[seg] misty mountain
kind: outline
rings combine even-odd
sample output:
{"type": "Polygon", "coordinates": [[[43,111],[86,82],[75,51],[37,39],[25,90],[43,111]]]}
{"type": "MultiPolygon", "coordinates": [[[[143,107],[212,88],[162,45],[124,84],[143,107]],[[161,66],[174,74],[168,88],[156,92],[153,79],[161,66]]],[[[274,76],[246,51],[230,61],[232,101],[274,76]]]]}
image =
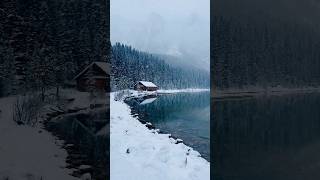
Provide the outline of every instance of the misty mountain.
{"type": "Polygon", "coordinates": [[[113,43],[120,42],[125,44],[129,44],[142,51],[149,52],[155,54],[162,54],[172,56],[183,59],[184,63],[193,66],[199,67],[208,71],[209,69],[210,33],[209,6],[209,0],[189,1],[176,1],[164,0],[160,1],[154,0],[137,0],[129,6],[125,0],[114,0],[111,7],[111,42],[113,43]],[[175,8],[177,7],[184,7],[182,8],[175,8]]]}
{"type": "Polygon", "coordinates": [[[161,56],[150,53],[139,51],[129,46],[118,43],[112,46],[112,55],[111,62],[112,66],[111,77],[111,90],[119,90],[124,89],[133,88],[136,82],[141,80],[154,82],[157,85],[162,89],[171,89],[194,88],[208,88],[210,83],[209,72],[194,68],[187,68],[179,64],[175,65],[170,64],[166,62],[171,60],[164,60],[166,56],[161,56]]]}
{"type": "Polygon", "coordinates": [[[179,56],[170,55],[162,54],[155,54],[161,59],[162,59],[168,64],[174,67],[178,67],[186,69],[195,70],[204,70],[208,72],[210,72],[210,62],[209,57],[202,59],[198,60],[193,57],[193,58],[184,54],[180,54],[179,56]]]}

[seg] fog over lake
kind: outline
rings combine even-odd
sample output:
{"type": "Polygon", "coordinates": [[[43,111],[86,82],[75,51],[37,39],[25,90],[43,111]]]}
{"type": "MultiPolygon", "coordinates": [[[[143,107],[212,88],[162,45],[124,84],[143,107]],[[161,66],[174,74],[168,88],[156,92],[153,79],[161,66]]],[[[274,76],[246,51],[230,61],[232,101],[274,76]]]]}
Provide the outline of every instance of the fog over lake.
{"type": "Polygon", "coordinates": [[[210,44],[210,0],[156,0],[111,0],[111,43],[120,42],[130,45],[139,50],[160,54],[172,55],[180,58],[187,63],[193,64],[209,71],[209,64],[210,60],[209,56],[210,44]]]}

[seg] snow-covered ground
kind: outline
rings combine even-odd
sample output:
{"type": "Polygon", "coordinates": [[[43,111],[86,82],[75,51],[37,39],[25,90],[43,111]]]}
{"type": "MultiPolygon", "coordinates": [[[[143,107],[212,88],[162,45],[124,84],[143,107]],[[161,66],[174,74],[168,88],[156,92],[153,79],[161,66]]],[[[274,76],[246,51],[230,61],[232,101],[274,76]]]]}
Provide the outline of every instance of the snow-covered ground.
{"type": "MultiPolygon", "coordinates": [[[[210,180],[210,166],[209,162],[202,158],[198,152],[187,146],[182,143],[176,144],[176,140],[169,138],[169,134],[160,134],[155,130],[150,130],[136,119],[130,115],[130,109],[121,99],[115,100],[115,93],[111,93],[110,98],[111,117],[110,122],[110,159],[111,157],[110,166],[111,180],[210,180]]],[[[131,95],[137,93],[138,92],[132,92],[131,95]]]]}
{"type": "Polygon", "coordinates": [[[17,180],[63,180],[70,180],[77,179],[68,174],[72,173],[64,167],[66,166],[65,159],[67,155],[66,151],[60,148],[63,142],[59,141],[49,133],[40,127],[18,126],[12,119],[12,110],[16,97],[0,98],[0,179],[17,180]]]}

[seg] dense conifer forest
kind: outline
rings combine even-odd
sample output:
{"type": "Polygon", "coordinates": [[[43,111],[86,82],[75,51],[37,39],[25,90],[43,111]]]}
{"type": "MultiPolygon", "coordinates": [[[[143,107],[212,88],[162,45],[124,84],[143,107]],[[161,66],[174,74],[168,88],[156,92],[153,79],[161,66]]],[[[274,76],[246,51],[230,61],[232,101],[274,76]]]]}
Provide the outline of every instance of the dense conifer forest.
{"type": "Polygon", "coordinates": [[[101,1],[75,0],[71,1],[65,0],[30,0],[26,1],[18,0],[5,0],[0,2],[0,96],[24,93],[30,91],[44,91],[51,88],[59,88],[72,81],[75,76],[84,68],[93,61],[100,61],[109,62],[112,54],[112,77],[113,89],[118,89],[131,88],[136,81],[141,80],[153,81],[162,88],[178,88],[209,87],[209,74],[195,69],[187,69],[171,66],[161,59],[159,55],[154,55],[138,51],[128,46],[118,44],[114,45],[111,53],[111,44],[109,41],[109,12],[108,5],[101,1]]]}
{"type": "Polygon", "coordinates": [[[317,12],[316,6],[312,7],[311,1],[304,2],[280,0],[281,1],[246,0],[239,2],[232,0],[219,0],[215,2],[212,17],[212,41],[211,45],[212,51],[212,84],[215,89],[246,89],[254,87],[264,88],[277,87],[295,88],[316,86],[319,87],[320,83],[320,36],[319,32],[320,28],[318,21],[314,18],[319,16],[319,8],[317,12]],[[297,16],[295,9],[300,9],[297,16]]]}
{"type": "Polygon", "coordinates": [[[62,86],[68,81],[72,80],[76,74],[92,61],[108,61],[110,47],[109,38],[109,11],[106,1],[93,0],[4,0],[0,2],[0,96],[11,94],[22,93],[34,90],[43,90],[56,87],[57,88],[62,86]]]}
{"type": "Polygon", "coordinates": [[[207,72],[195,68],[193,69],[174,66],[164,61],[163,56],[139,51],[129,46],[117,43],[112,46],[112,53],[111,62],[112,66],[111,79],[111,84],[112,90],[115,90],[132,88],[136,82],[142,80],[147,81],[151,81],[158,85],[162,89],[196,88],[208,88],[210,84],[209,72],[207,72]]]}

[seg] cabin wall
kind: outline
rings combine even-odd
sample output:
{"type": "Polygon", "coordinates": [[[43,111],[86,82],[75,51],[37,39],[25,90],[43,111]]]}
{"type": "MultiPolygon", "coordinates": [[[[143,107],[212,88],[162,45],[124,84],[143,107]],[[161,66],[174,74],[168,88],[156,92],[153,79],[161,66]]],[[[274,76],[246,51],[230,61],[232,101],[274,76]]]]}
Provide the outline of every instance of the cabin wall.
{"type": "Polygon", "coordinates": [[[105,73],[101,68],[96,65],[95,64],[89,68],[84,72],[76,79],[77,85],[77,89],[80,91],[85,92],[89,92],[90,90],[90,84],[88,76],[89,77],[93,77],[94,79],[94,87],[98,90],[104,91],[105,92],[109,92],[110,90],[110,85],[109,83],[110,75],[105,73]]]}
{"type": "Polygon", "coordinates": [[[156,87],[147,87],[147,91],[157,91],[159,89],[156,87]]]}
{"type": "MultiPolygon", "coordinates": [[[[109,83],[109,78],[107,77],[104,79],[94,79],[94,87],[98,90],[104,91],[106,92],[110,91],[110,87],[108,81],[109,83]]],[[[84,76],[82,78],[82,76],[77,79],[77,89],[82,92],[89,92],[90,90],[90,86],[89,79],[84,76]]]]}
{"type": "Polygon", "coordinates": [[[96,79],[95,82],[95,86],[97,89],[104,90],[105,92],[107,85],[106,79],[96,79]]]}
{"type": "Polygon", "coordinates": [[[135,87],[135,90],[142,91],[146,91],[146,87],[141,84],[137,84],[135,87]]]}
{"type": "Polygon", "coordinates": [[[82,92],[85,92],[86,90],[87,84],[87,80],[83,78],[78,78],[77,81],[77,89],[82,92]]]}

